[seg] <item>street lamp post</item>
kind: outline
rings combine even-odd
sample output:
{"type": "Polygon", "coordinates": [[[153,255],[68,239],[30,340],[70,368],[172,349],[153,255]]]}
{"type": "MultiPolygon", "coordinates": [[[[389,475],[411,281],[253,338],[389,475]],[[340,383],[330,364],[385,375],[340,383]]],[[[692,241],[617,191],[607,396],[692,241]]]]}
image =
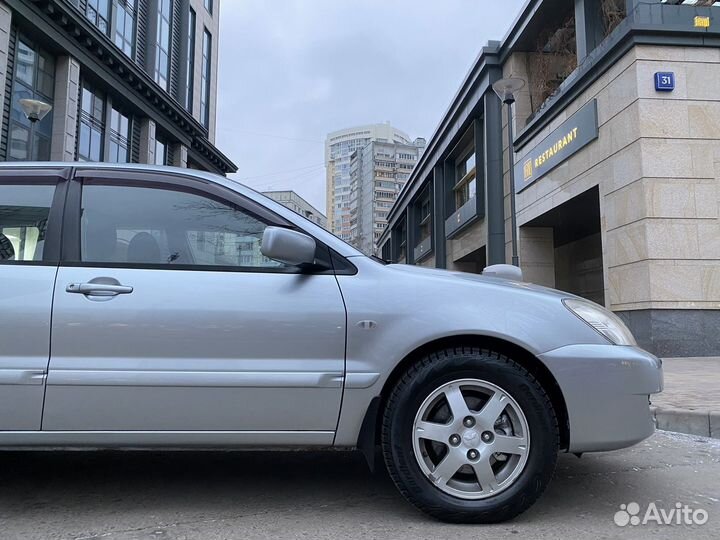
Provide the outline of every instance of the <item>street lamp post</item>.
{"type": "Polygon", "coordinates": [[[507,105],[508,129],[509,176],[510,186],[511,216],[512,252],[512,265],[519,266],[517,227],[516,200],[514,178],[514,144],[513,129],[512,106],[515,101],[515,93],[522,89],[525,85],[525,80],[517,78],[505,78],[497,81],[492,85],[495,92],[504,104],[507,105]]]}
{"type": "Polygon", "coordinates": [[[20,99],[19,103],[28,120],[33,124],[43,119],[52,109],[52,105],[42,101],[33,99],[20,99]]]}
{"type": "MultiPolygon", "coordinates": [[[[29,149],[32,149],[34,144],[33,137],[35,124],[43,119],[52,109],[52,105],[42,101],[33,99],[20,99],[18,102],[26,117],[30,122],[29,149]]],[[[30,158],[32,159],[32,152],[30,158]]]]}

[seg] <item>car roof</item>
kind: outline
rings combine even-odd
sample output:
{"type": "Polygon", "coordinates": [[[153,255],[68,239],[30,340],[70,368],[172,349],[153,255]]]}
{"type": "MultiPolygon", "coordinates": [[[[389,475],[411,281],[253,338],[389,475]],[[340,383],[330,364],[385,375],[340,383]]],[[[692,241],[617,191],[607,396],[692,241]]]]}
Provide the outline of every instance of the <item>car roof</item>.
{"type": "Polygon", "coordinates": [[[52,170],[72,168],[78,170],[105,170],[136,171],[160,173],[170,173],[211,182],[228,188],[260,204],[311,234],[340,254],[346,257],[364,256],[364,254],[340,239],[325,229],[259,192],[235,180],[213,173],[201,170],[177,167],[142,164],[128,164],[89,162],[5,162],[0,164],[0,169],[29,170],[29,169],[52,170]]]}

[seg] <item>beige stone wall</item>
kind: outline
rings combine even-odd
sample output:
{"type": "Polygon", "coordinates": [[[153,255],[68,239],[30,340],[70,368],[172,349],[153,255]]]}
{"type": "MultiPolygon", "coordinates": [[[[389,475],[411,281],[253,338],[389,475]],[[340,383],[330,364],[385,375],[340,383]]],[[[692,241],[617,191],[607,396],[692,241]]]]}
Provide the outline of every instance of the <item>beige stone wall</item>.
{"type": "Polygon", "coordinates": [[[80,79],[80,64],[75,58],[68,56],[64,56],[56,58],[54,98],[53,121],[51,147],[51,161],[75,161],[78,102],[80,79]]]}
{"type": "Polygon", "coordinates": [[[154,121],[147,118],[140,119],[140,149],[139,162],[146,164],[155,164],[156,131],[156,125],[154,121]]]}
{"type": "Polygon", "coordinates": [[[418,262],[417,261],[417,265],[427,267],[434,268],[436,259],[434,254],[424,258],[424,259],[418,262]]]}
{"type": "Polygon", "coordinates": [[[602,305],[604,301],[603,267],[601,253],[601,234],[597,233],[555,248],[554,260],[555,264],[555,287],[561,290],[569,290],[581,296],[594,301],[602,305]]]}
{"type": "Polygon", "coordinates": [[[486,219],[481,219],[468,226],[465,230],[453,238],[447,241],[447,258],[448,268],[452,268],[451,265],[472,252],[486,245],[487,241],[487,224],[486,219]]]}
{"type": "MultiPolygon", "coordinates": [[[[720,309],[720,221],[718,212],[720,187],[720,48],[638,46],[630,51],[595,82],[517,154],[516,162],[521,161],[527,151],[587,102],[597,98],[600,134],[598,139],[517,196],[518,224],[522,225],[592,187],[599,186],[606,304],[616,310],[659,308],[720,309]],[[676,76],[676,89],[670,93],[655,92],[654,73],[658,71],[673,71],[676,76]]],[[[522,63],[518,61],[505,70],[521,74],[522,63]]],[[[509,204],[507,204],[507,237],[509,242],[509,204]]],[[[530,106],[519,102],[518,109],[530,106]]]]}
{"type": "Polygon", "coordinates": [[[519,231],[519,258],[522,262],[523,278],[529,282],[549,287],[556,287],[555,272],[555,252],[553,236],[553,229],[548,227],[522,227],[519,231]]]}
{"type": "Polygon", "coordinates": [[[171,164],[173,166],[184,168],[187,168],[188,154],[188,147],[180,143],[176,143],[178,144],[173,145],[173,160],[171,164]]]}

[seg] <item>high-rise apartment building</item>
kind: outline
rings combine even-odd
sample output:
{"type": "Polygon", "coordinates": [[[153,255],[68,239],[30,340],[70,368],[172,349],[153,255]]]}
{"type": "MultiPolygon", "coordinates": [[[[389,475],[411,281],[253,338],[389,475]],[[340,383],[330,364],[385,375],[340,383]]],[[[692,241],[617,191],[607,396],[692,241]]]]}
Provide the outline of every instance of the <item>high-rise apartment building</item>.
{"type": "Polygon", "coordinates": [[[29,160],[129,162],[184,166],[208,170],[223,174],[236,171],[235,165],[214,146],[217,82],[219,15],[220,0],[0,0],[0,160],[29,160]],[[45,116],[33,122],[33,107],[49,111],[45,116]]]}
{"type": "Polygon", "coordinates": [[[411,140],[407,134],[395,128],[388,123],[381,123],[354,127],[337,131],[329,134],[326,139],[325,148],[326,179],[327,195],[326,203],[328,224],[328,229],[345,241],[351,241],[351,221],[350,216],[351,184],[350,171],[352,154],[373,141],[406,144],[412,144],[411,140]]]}
{"type": "Polygon", "coordinates": [[[327,219],[322,213],[294,191],[290,190],[282,190],[280,191],[269,191],[263,192],[263,194],[304,217],[323,228],[327,228],[327,219]]]}
{"type": "Polygon", "coordinates": [[[425,139],[419,138],[410,144],[391,142],[372,141],[362,148],[358,149],[351,155],[350,170],[351,185],[350,192],[350,243],[367,254],[375,254],[377,250],[377,243],[387,225],[387,216],[425,147],[425,139]]]}

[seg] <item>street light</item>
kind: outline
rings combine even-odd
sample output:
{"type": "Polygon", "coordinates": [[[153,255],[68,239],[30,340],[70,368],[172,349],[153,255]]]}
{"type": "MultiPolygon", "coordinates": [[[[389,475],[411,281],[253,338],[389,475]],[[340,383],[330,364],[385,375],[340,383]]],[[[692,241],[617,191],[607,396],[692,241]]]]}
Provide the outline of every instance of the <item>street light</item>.
{"type": "Polygon", "coordinates": [[[42,101],[33,99],[20,99],[18,102],[27,118],[33,124],[43,119],[52,109],[52,105],[42,101]]]}
{"type": "Polygon", "coordinates": [[[32,160],[34,156],[34,142],[33,137],[35,124],[43,119],[52,109],[52,105],[39,100],[24,98],[26,99],[20,99],[18,102],[26,117],[31,122],[28,146],[28,154],[32,160]]]}
{"type": "Polygon", "coordinates": [[[523,79],[515,78],[505,78],[497,81],[492,85],[493,89],[503,103],[507,105],[508,129],[509,171],[511,208],[512,258],[512,265],[519,266],[517,231],[517,224],[514,177],[514,158],[512,116],[512,106],[515,101],[515,94],[523,88],[526,84],[523,79]]]}

